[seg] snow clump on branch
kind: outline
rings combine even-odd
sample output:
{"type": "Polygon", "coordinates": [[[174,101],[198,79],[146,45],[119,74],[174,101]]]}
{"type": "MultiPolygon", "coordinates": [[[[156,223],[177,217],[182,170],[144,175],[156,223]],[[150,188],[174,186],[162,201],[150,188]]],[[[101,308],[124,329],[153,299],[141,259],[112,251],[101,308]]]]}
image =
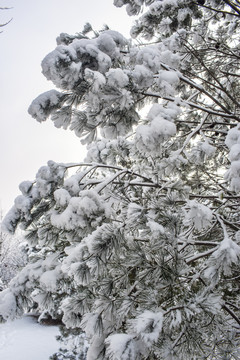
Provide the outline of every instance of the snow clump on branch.
{"type": "Polygon", "coordinates": [[[64,211],[60,212],[57,210],[54,211],[51,216],[51,221],[52,225],[58,228],[68,230],[85,229],[83,228],[91,227],[96,228],[108,215],[107,209],[98,193],[93,190],[85,190],[80,192],[79,197],[74,197],[70,198],[70,195],[65,191],[60,191],[54,192],[55,199],[57,199],[58,204],[68,204],[64,211]]]}
{"type": "Polygon", "coordinates": [[[45,77],[53,82],[58,87],[69,90],[74,88],[79,85],[83,79],[85,70],[88,69],[105,73],[110,69],[112,62],[119,52],[118,46],[122,47],[126,45],[127,41],[122,35],[115,31],[107,30],[94,39],[76,39],[68,45],[58,45],[56,49],[45,57],[42,62],[42,71],[45,77]]]}

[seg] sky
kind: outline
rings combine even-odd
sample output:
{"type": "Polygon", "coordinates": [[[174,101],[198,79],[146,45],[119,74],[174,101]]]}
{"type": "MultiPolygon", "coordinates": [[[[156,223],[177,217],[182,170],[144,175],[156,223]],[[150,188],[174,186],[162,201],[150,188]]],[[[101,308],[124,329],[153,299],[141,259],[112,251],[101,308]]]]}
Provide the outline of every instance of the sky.
{"type": "Polygon", "coordinates": [[[29,116],[27,110],[33,99],[43,92],[53,88],[52,84],[41,74],[41,60],[56,47],[56,37],[62,32],[74,34],[82,30],[85,23],[89,21],[96,30],[102,29],[103,24],[107,24],[111,29],[121,32],[124,36],[129,37],[129,32],[133,19],[127,16],[125,8],[115,8],[112,0],[43,0],[39,1],[27,0],[0,0],[0,7],[12,7],[8,10],[0,11],[0,24],[5,22],[12,18],[11,22],[3,28],[0,34],[0,175],[0,209],[5,214],[13,204],[16,196],[20,194],[18,186],[23,180],[34,180],[37,170],[51,160],[58,162],[68,162],[83,161],[85,150],[73,132],[55,128],[51,121],[40,124],[29,116]]]}

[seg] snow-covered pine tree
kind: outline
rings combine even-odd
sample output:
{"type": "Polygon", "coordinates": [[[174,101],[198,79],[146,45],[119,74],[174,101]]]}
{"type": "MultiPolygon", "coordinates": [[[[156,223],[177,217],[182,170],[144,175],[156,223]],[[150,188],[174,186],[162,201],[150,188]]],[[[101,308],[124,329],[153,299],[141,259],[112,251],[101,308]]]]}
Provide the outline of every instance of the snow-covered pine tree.
{"type": "Polygon", "coordinates": [[[91,34],[91,27],[88,23],[82,32],[74,36],[62,34],[57,38],[57,48],[42,61],[43,74],[59,88],[40,95],[30,106],[29,113],[40,122],[50,118],[57,127],[73,130],[89,148],[85,161],[75,164],[58,164],[51,161],[39,170],[34,181],[20,184],[22,195],[17,198],[14,206],[5,219],[5,225],[11,233],[20,224],[26,231],[31,251],[31,261],[12,282],[9,289],[0,294],[0,312],[3,319],[14,317],[35,306],[44,314],[60,317],[69,329],[83,328],[89,343],[87,360],[180,359],[240,359],[240,274],[239,269],[240,245],[239,193],[240,189],[239,66],[240,51],[239,38],[240,1],[219,0],[114,0],[116,7],[126,5],[129,15],[142,13],[132,29],[132,38],[138,37],[138,41],[126,40],[120,33],[107,29],[91,34]],[[70,169],[76,169],[75,174],[67,176],[70,169]]]}

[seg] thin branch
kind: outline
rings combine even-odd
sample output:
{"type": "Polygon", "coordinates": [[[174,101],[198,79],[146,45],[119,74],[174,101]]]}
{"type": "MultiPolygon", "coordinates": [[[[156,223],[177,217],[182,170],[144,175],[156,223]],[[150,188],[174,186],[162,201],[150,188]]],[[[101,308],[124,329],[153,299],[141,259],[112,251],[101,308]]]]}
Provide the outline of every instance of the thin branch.
{"type": "MultiPolygon", "coordinates": [[[[211,90],[216,92],[216,89],[220,90],[220,91],[225,93],[235,105],[239,107],[240,105],[240,104],[231,94],[218,80],[217,84],[218,82],[218,85],[214,84],[208,80],[203,78],[200,76],[196,74],[194,74],[194,76],[206,84],[210,86],[208,87],[212,87],[211,90]]],[[[188,71],[189,74],[192,75],[191,72],[188,71]]],[[[224,72],[220,70],[222,73],[224,72]]],[[[234,74],[231,75],[234,76],[234,74]]],[[[224,98],[223,100],[225,101],[224,98]]],[[[215,80],[216,82],[216,79],[215,80]]],[[[218,95],[219,97],[219,94],[218,95]]]]}
{"type": "MultiPolygon", "coordinates": [[[[99,193],[111,183],[115,183],[114,182],[115,179],[123,174],[125,174],[129,171],[125,170],[122,170],[115,174],[106,179],[97,185],[99,186],[96,187],[96,191],[99,193]]],[[[86,185],[87,187],[87,184],[86,185]]]]}
{"type": "Polygon", "coordinates": [[[217,246],[214,249],[208,250],[204,252],[203,252],[191,257],[192,258],[186,259],[186,264],[188,264],[197,260],[199,260],[199,259],[210,255],[216,250],[217,246]]]}
{"type": "Polygon", "coordinates": [[[185,244],[190,245],[194,246],[192,245],[207,246],[211,246],[215,247],[219,245],[219,243],[218,242],[204,241],[193,241],[185,242],[180,240],[179,239],[178,244],[183,244],[187,243],[185,244]]]}
{"type": "Polygon", "coordinates": [[[122,168],[117,166],[108,165],[96,163],[88,163],[82,162],[80,163],[58,163],[58,165],[63,167],[67,169],[75,167],[78,167],[87,166],[85,167],[92,166],[90,167],[95,166],[105,168],[113,169],[118,170],[122,170],[122,168]]]}
{"type": "Polygon", "coordinates": [[[179,155],[185,148],[189,143],[194,135],[198,134],[199,133],[201,129],[208,117],[208,114],[204,116],[202,120],[198,126],[197,125],[195,129],[193,129],[193,130],[187,137],[183,144],[181,149],[178,150],[179,155]]]}
{"type": "Polygon", "coordinates": [[[239,229],[240,231],[240,226],[235,225],[234,223],[227,220],[223,218],[220,219],[226,224],[233,229],[238,231],[239,229]]]}
{"type": "Polygon", "coordinates": [[[166,311],[165,310],[164,316],[173,311],[178,310],[182,310],[186,307],[182,305],[183,306],[175,306],[171,308],[166,311]]]}
{"type": "MultiPolygon", "coordinates": [[[[230,111],[224,106],[212,95],[201,85],[198,84],[182,75],[181,72],[177,71],[177,76],[178,74],[179,79],[191,86],[195,88],[206,95],[208,97],[215,103],[224,111],[228,113],[230,113],[230,111]]],[[[163,63],[161,63],[161,66],[166,70],[170,71],[172,70],[170,67],[163,63]]],[[[194,50],[188,49],[194,54],[195,58],[196,56],[193,51],[194,50]]],[[[205,68],[207,68],[206,67],[202,60],[201,61],[201,62],[205,68]]],[[[217,81],[215,78],[215,77],[213,78],[217,81]]],[[[208,68],[207,70],[209,71],[208,68]]]]}
{"type": "Polygon", "coordinates": [[[0,24],[0,27],[3,27],[9,24],[12,20],[12,17],[9,21],[3,24],[0,24]]]}
{"type": "Polygon", "coordinates": [[[205,8],[215,12],[218,13],[226,14],[235,16],[239,17],[239,15],[228,11],[215,9],[209,6],[197,3],[197,5],[205,8]]]}
{"type": "Polygon", "coordinates": [[[218,214],[215,214],[216,218],[220,224],[222,228],[224,234],[224,238],[228,239],[229,238],[226,227],[223,220],[221,218],[218,214]]]}
{"type": "MultiPolygon", "coordinates": [[[[125,171],[129,174],[139,177],[148,182],[150,182],[152,181],[148,178],[140,174],[134,172],[126,168],[124,169],[121,167],[111,165],[95,163],[86,163],[82,162],[84,163],[68,163],[70,164],[59,163],[59,166],[65,167],[67,169],[75,167],[89,167],[89,166],[93,168],[104,168],[116,170],[120,171],[124,170],[125,171]]],[[[164,181],[165,183],[165,180],[161,180],[164,181]]]]}
{"type": "Polygon", "coordinates": [[[233,307],[237,310],[240,311],[240,308],[234,304],[228,301],[226,301],[226,303],[224,304],[226,304],[233,307]]]}
{"type": "MultiPolygon", "coordinates": [[[[151,182],[143,182],[134,180],[130,181],[116,181],[112,180],[114,181],[109,181],[109,184],[118,185],[129,186],[133,186],[150,187],[162,189],[167,189],[167,187],[166,186],[162,187],[162,184],[151,182]]],[[[176,200],[176,202],[181,202],[181,203],[189,200],[190,199],[196,199],[194,198],[203,199],[218,200],[221,202],[222,199],[235,200],[236,200],[240,201],[240,196],[223,196],[221,201],[218,195],[205,195],[193,194],[189,194],[187,198],[186,199],[176,200]]],[[[106,178],[102,179],[96,179],[90,180],[86,183],[80,183],[80,185],[89,186],[98,185],[106,181],[106,178]]],[[[158,194],[159,197],[166,197],[166,195],[164,194],[158,194]]],[[[122,173],[126,173],[130,174],[131,173],[123,170],[122,173]]],[[[119,176],[121,172],[115,175],[119,176]]]]}
{"type": "Polygon", "coordinates": [[[141,94],[145,96],[147,96],[154,97],[173,102],[175,102],[179,101],[179,105],[187,106],[192,107],[201,111],[206,112],[212,115],[214,115],[225,118],[234,119],[240,122],[240,118],[233,114],[227,114],[223,112],[213,110],[210,108],[204,107],[191,102],[176,98],[166,96],[162,96],[156,93],[150,92],[142,92],[141,94]]]}
{"type": "Polygon", "coordinates": [[[230,0],[223,0],[226,4],[230,6],[236,13],[237,11],[238,17],[240,14],[240,10],[233,4],[232,3],[230,0]]]}
{"type": "Polygon", "coordinates": [[[240,325],[240,320],[235,314],[226,304],[226,303],[221,307],[240,325]]]}
{"type": "Polygon", "coordinates": [[[233,73],[221,70],[220,70],[223,74],[236,77],[240,77],[240,74],[233,73]]]}
{"type": "Polygon", "coordinates": [[[172,346],[172,348],[175,348],[176,347],[178,343],[181,339],[183,336],[185,332],[185,327],[181,332],[177,338],[174,342],[172,346]]]}

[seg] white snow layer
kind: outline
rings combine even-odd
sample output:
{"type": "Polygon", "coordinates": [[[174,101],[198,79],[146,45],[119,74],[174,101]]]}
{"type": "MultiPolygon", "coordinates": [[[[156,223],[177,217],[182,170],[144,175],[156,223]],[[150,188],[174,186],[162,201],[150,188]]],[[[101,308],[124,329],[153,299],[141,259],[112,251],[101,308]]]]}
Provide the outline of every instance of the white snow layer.
{"type": "Polygon", "coordinates": [[[58,327],[54,326],[46,326],[38,324],[34,318],[26,316],[21,319],[10,321],[4,324],[0,324],[0,359],[5,360],[48,360],[50,356],[58,350],[59,344],[55,337],[59,334],[58,327]]]}

